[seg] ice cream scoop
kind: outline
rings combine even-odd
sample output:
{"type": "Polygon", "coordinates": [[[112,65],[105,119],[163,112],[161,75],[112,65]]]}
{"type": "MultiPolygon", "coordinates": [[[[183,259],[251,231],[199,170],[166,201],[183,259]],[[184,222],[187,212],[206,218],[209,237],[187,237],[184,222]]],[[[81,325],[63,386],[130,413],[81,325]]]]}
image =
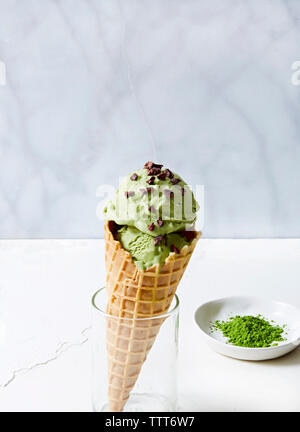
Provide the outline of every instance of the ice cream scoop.
{"type": "Polygon", "coordinates": [[[163,169],[161,165],[151,163],[146,164],[144,169],[138,170],[124,178],[113,200],[109,201],[104,210],[105,220],[114,220],[117,224],[135,227],[140,231],[153,237],[160,235],[164,235],[184,229],[194,223],[199,206],[189,186],[178,175],[173,173],[168,169],[163,169]]]}
{"type": "Polygon", "coordinates": [[[159,265],[163,264],[170,253],[180,251],[184,246],[190,243],[185,239],[184,234],[172,233],[164,237],[162,236],[158,236],[154,238],[150,235],[142,232],[134,227],[124,226],[117,232],[117,238],[120,242],[125,250],[127,250],[131,255],[136,265],[139,270],[145,270],[155,265],[159,265]]]}

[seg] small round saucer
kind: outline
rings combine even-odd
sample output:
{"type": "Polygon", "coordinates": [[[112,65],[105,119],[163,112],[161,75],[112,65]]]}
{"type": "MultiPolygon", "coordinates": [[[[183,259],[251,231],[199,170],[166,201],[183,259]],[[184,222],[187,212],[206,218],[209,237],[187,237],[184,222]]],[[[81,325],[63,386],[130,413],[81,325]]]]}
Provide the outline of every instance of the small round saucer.
{"type": "Polygon", "coordinates": [[[280,302],[261,298],[241,296],[234,296],[211,301],[203,304],[198,308],[195,314],[195,320],[200,329],[201,333],[210,347],[215,351],[226,356],[242,360],[248,360],[257,361],[277,358],[290,352],[296,348],[300,343],[300,310],[293,306],[280,302]],[[276,324],[282,326],[286,323],[286,340],[282,342],[278,342],[278,346],[263,348],[251,348],[235,346],[225,342],[228,340],[218,331],[211,332],[211,323],[217,320],[227,320],[230,316],[241,315],[252,315],[256,316],[260,314],[268,320],[274,320],[276,324]]]}

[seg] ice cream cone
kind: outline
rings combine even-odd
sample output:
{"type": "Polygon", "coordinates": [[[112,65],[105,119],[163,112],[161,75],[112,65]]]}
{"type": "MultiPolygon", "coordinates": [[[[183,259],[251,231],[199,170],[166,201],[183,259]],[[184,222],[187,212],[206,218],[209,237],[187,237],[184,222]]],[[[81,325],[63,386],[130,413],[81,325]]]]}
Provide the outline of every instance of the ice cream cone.
{"type": "Polygon", "coordinates": [[[108,391],[109,407],[110,411],[118,412],[122,411],[139,376],[143,364],[155,340],[164,319],[151,319],[167,312],[171,304],[178,285],[183,275],[199,238],[201,233],[198,233],[188,246],[184,246],[179,254],[171,253],[162,266],[156,265],[145,271],[138,269],[132,259],[130,253],[123,249],[119,241],[115,240],[113,233],[114,229],[114,222],[106,222],[104,227],[105,245],[105,255],[107,275],[106,284],[108,299],[107,313],[113,317],[107,319],[107,347],[109,386],[108,391]]]}

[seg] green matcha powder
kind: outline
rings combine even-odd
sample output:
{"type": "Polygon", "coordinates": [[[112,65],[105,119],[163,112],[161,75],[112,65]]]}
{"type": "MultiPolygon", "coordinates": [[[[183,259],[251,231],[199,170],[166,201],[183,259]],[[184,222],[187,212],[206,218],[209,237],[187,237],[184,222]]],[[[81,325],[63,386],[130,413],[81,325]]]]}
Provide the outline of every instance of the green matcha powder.
{"type": "Polygon", "coordinates": [[[264,347],[277,346],[278,342],[285,341],[284,335],[286,326],[281,327],[275,324],[274,321],[268,322],[265,318],[260,315],[254,316],[238,316],[231,317],[226,321],[217,321],[211,325],[211,331],[221,331],[224,336],[228,338],[227,342],[237,346],[255,348],[260,348],[264,347]]]}

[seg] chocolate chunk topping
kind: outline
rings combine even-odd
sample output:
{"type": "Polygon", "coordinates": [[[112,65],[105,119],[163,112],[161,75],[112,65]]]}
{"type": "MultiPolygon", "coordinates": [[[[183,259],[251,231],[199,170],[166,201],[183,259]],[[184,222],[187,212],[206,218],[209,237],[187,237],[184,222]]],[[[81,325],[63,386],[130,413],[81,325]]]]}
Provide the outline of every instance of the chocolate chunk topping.
{"type": "Polygon", "coordinates": [[[171,182],[173,185],[178,185],[176,184],[180,183],[181,180],[178,178],[173,178],[172,177],[171,182]]]}
{"type": "Polygon", "coordinates": [[[193,231],[186,230],[184,230],[180,232],[180,235],[185,238],[187,242],[189,242],[195,238],[197,234],[197,232],[192,230],[193,231]]]}
{"type": "Polygon", "coordinates": [[[164,181],[166,178],[166,174],[164,172],[160,172],[162,173],[158,174],[157,178],[160,180],[164,181]]]}
{"type": "Polygon", "coordinates": [[[161,173],[161,169],[159,168],[154,167],[150,169],[148,169],[148,176],[155,176],[160,174],[161,173]]]}
{"type": "Polygon", "coordinates": [[[150,185],[153,185],[155,180],[155,177],[151,177],[148,181],[147,179],[147,183],[150,185]]]}
{"type": "Polygon", "coordinates": [[[148,226],[149,231],[154,231],[155,229],[155,225],[156,224],[152,223],[148,226]]]}
{"type": "Polygon", "coordinates": [[[173,245],[172,244],[170,248],[171,252],[173,252],[177,254],[181,253],[180,252],[178,248],[173,245]]]}
{"type": "Polygon", "coordinates": [[[151,161],[147,162],[144,166],[144,169],[159,168],[160,170],[163,166],[164,165],[156,164],[153,162],[149,162],[151,161]]]}
{"type": "Polygon", "coordinates": [[[138,179],[138,175],[135,173],[129,178],[133,181],[136,181],[138,179]]]}
{"type": "Polygon", "coordinates": [[[156,213],[157,212],[154,206],[150,206],[149,208],[149,212],[152,213],[156,213]]]}
{"type": "Polygon", "coordinates": [[[161,235],[157,236],[154,240],[154,245],[157,246],[158,246],[158,244],[162,241],[163,237],[164,236],[161,235]]]}
{"type": "Polygon", "coordinates": [[[125,195],[127,199],[130,197],[134,196],[135,194],[135,192],[133,191],[128,191],[124,193],[126,194],[125,195]]]}
{"type": "Polygon", "coordinates": [[[113,221],[109,221],[108,224],[109,231],[113,234],[114,238],[116,239],[117,232],[122,228],[122,226],[117,224],[113,221]]]}
{"type": "Polygon", "coordinates": [[[165,176],[170,178],[170,179],[174,178],[174,174],[168,169],[165,169],[163,172],[167,175],[165,176]]]}
{"type": "Polygon", "coordinates": [[[162,227],[164,223],[163,221],[159,219],[158,221],[157,219],[157,225],[160,227],[162,227]]]}

